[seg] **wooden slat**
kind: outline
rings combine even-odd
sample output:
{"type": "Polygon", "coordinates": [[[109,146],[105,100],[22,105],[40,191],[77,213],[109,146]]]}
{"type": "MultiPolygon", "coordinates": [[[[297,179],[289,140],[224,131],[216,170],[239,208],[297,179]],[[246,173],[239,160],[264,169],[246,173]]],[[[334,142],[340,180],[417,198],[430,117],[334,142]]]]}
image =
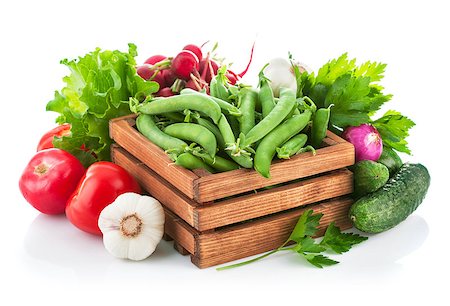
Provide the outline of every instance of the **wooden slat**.
{"type": "Polygon", "coordinates": [[[346,142],[318,149],[315,156],[310,152],[306,152],[293,157],[289,160],[277,161],[273,162],[270,169],[271,178],[269,179],[263,177],[257,172],[253,170],[241,169],[216,174],[202,177],[196,180],[197,193],[194,198],[197,202],[206,202],[264,187],[286,182],[296,179],[302,178],[329,171],[346,167],[354,164],[354,146],[346,142]]]}
{"type": "Polygon", "coordinates": [[[150,141],[133,127],[135,124],[135,115],[131,115],[124,117],[116,118],[110,121],[110,137],[122,147],[157,173],[164,177],[169,182],[175,186],[190,198],[194,198],[194,181],[199,177],[193,173],[193,172],[174,164],[169,158],[167,154],[161,149],[150,141]]]}
{"type": "MultiPolygon", "coordinates": [[[[278,247],[286,240],[292,231],[299,217],[305,209],[294,209],[296,210],[286,212],[245,223],[228,227],[209,234],[199,235],[196,244],[196,251],[192,258],[192,262],[201,268],[205,268],[269,251],[278,247]]],[[[352,226],[347,214],[352,202],[351,198],[340,198],[312,206],[316,214],[320,212],[324,214],[320,223],[320,231],[319,236],[323,234],[328,224],[333,221],[342,229],[348,229],[352,226]]]]}
{"type": "Polygon", "coordinates": [[[201,231],[215,228],[275,213],[285,210],[313,203],[340,196],[349,194],[353,192],[353,174],[346,169],[342,169],[317,177],[275,188],[218,202],[210,205],[205,205],[199,206],[194,209],[194,227],[201,231]]]}
{"type": "Polygon", "coordinates": [[[175,188],[168,183],[149,168],[122,148],[121,148],[113,144],[111,151],[113,161],[125,169],[136,178],[140,185],[150,194],[192,226],[194,226],[193,211],[197,204],[188,198],[175,188]]]}
{"type": "Polygon", "coordinates": [[[195,254],[196,242],[195,242],[198,237],[198,235],[196,231],[188,225],[181,219],[167,209],[164,209],[165,213],[165,226],[164,224],[165,233],[171,237],[176,241],[178,245],[182,247],[191,254],[195,254]]]}

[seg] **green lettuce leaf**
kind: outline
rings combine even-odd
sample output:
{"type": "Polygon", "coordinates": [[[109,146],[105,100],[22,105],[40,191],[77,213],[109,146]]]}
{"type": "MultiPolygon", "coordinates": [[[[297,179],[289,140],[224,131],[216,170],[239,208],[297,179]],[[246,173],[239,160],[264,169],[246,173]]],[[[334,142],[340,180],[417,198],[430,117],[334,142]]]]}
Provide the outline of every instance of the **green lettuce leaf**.
{"type": "Polygon", "coordinates": [[[63,138],[54,140],[54,146],[68,151],[81,160],[86,166],[98,160],[110,160],[110,146],[112,141],[109,136],[109,119],[131,114],[128,103],[130,98],[137,98],[141,101],[159,90],[157,82],[145,81],[136,74],[136,63],[134,58],[137,54],[135,44],[129,44],[128,52],[102,50],[98,48],[82,57],[72,60],[65,59],[60,62],[69,68],[70,74],[64,77],[65,87],[55,93],[54,99],[48,102],[46,109],[60,114],[56,121],[60,124],[71,123],[71,135],[63,138]]]}

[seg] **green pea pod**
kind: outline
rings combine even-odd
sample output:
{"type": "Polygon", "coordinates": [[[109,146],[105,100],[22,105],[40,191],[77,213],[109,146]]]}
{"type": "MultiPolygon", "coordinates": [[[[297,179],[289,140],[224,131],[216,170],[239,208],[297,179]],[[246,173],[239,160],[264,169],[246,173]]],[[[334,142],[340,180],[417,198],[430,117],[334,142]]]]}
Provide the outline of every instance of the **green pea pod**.
{"type": "Polygon", "coordinates": [[[136,126],[139,131],[153,143],[162,149],[168,151],[174,155],[168,154],[173,159],[177,155],[183,152],[188,145],[184,141],[166,134],[158,128],[156,124],[151,115],[141,114],[136,118],[136,126]]]}
{"type": "Polygon", "coordinates": [[[217,148],[217,142],[215,137],[213,133],[203,126],[197,124],[191,123],[176,123],[168,126],[164,129],[164,133],[165,133],[173,137],[179,138],[183,140],[187,140],[198,144],[202,147],[213,157],[215,156],[217,148]]]}
{"type": "Polygon", "coordinates": [[[164,113],[163,116],[173,122],[184,122],[185,118],[182,114],[177,112],[172,112],[174,113],[164,113]]]}
{"type": "Polygon", "coordinates": [[[261,106],[262,117],[265,118],[272,110],[275,106],[273,91],[269,83],[271,81],[263,75],[263,70],[267,67],[267,63],[262,69],[259,74],[259,85],[260,89],[258,95],[261,106]]]}
{"type": "Polygon", "coordinates": [[[221,99],[217,98],[213,96],[209,96],[203,93],[201,93],[189,88],[185,88],[179,93],[182,95],[194,94],[199,95],[203,95],[210,98],[211,99],[218,104],[224,114],[235,116],[240,116],[242,115],[240,111],[237,107],[230,103],[221,99]]]}
{"type": "Polygon", "coordinates": [[[186,152],[179,155],[176,160],[175,163],[176,164],[190,170],[199,169],[204,169],[211,173],[215,173],[216,171],[210,166],[197,157],[188,152],[186,152]]]}
{"type": "Polygon", "coordinates": [[[152,115],[163,114],[173,112],[182,112],[187,109],[197,111],[203,113],[209,117],[216,123],[217,123],[220,118],[221,114],[221,110],[219,106],[212,100],[206,96],[200,95],[175,95],[167,98],[155,100],[148,103],[142,104],[136,107],[139,112],[152,115]]]}
{"type": "Polygon", "coordinates": [[[240,92],[239,110],[242,112],[242,116],[238,118],[240,125],[240,132],[245,134],[249,132],[255,125],[255,110],[256,102],[258,95],[256,91],[250,88],[243,88],[240,92]]]}
{"type": "MultiPolygon", "coordinates": [[[[220,121],[219,119],[218,127],[221,133],[224,140],[226,147],[235,145],[236,141],[233,131],[224,114],[222,114],[220,121]]],[[[252,159],[249,155],[245,154],[236,155],[232,154],[233,148],[226,148],[226,153],[237,163],[241,166],[245,168],[253,168],[253,163],[252,159]]]]}
{"type": "Polygon", "coordinates": [[[290,139],[281,146],[276,148],[278,158],[283,159],[288,159],[292,156],[296,154],[306,143],[308,138],[306,134],[298,134],[290,139]]]}
{"type": "Polygon", "coordinates": [[[254,167],[263,177],[270,178],[270,167],[272,160],[275,155],[277,146],[278,147],[300,132],[309,123],[311,116],[311,111],[306,111],[300,115],[294,116],[278,126],[262,139],[256,150],[254,162],[254,167]]]}
{"type": "Polygon", "coordinates": [[[191,152],[193,155],[198,157],[202,159],[204,162],[212,167],[216,170],[220,172],[235,170],[240,168],[238,164],[230,160],[229,160],[217,155],[213,158],[209,154],[198,152],[200,151],[195,150],[191,152]]]}
{"type": "Polygon", "coordinates": [[[215,135],[218,147],[223,150],[225,149],[225,143],[221,133],[217,126],[210,121],[210,120],[203,118],[199,117],[201,118],[196,118],[196,122],[200,125],[206,128],[210,131],[215,135]]]}
{"type": "MultiPolygon", "coordinates": [[[[280,89],[280,100],[269,114],[262,120],[250,130],[246,134],[245,142],[241,142],[241,147],[245,147],[249,146],[254,143],[266,136],[269,132],[276,128],[286,117],[291,111],[294,107],[296,103],[295,92],[291,89],[285,88],[280,89]]],[[[244,134],[245,132],[241,130],[244,134]]],[[[244,117],[244,111],[243,114],[244,117]]]]}
{"type": "Polygon", "coordinates": [[[318,109],[314,115],[311,130],[311,143],[313,147],[318,148],[321,144],[323,140],[326,136],[327,131],[330,117],[330,112],[331,112],[330,108],[334,105],[332,104],[327,108],[322,108],[318,109]]]}

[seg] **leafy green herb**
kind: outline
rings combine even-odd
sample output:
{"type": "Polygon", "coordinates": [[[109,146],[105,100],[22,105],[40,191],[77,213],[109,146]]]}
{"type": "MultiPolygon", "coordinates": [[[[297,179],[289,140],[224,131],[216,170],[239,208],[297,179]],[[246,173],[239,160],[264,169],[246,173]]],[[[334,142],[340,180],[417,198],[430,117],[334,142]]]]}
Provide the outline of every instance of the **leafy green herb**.
{"type": "Polygon", "coordinates": [[[347,233],[342,233],[339,228],[332,222],[328,227],[322,240],[319,244],[312,237],[317,234],[320,220],[323,214],[313,214],[313,210],[309,209],[301,215],[288,239],[279,247],[272,251],[250,260],[235,264],[217,268],[217,270],[222,270],[234,268],[252,263],[262,259],[280,251],[290,250],[296,253],[303,258],[316,267],[321,268],[339,263],[339,262],[319,253],[331,250],[339,254],[349,251],[352,246],[368,239],[357,234],[347,233]],[[291,246],[285,246],[292,242],[296,242],[291,246]]]}
{"type": "Polygon", "coordinates": [[[347,233],[342,233],[339,228],[332,222],[328,227],[326,231],[323,239],[320,244],[322,246],[326,248],[330,249],[339,254],[349,251],[353,245],[358,244],[368,239],[367,237],[364,237],[357,234],[347,233]]]}
{"type": "Polygon", "coordinates": [[[109,160],[111,140],[109,136],[108,124],[110,119],[131,113],[129,106],[130,96],[142,100],[158,90],[158,83],[143,80],[136,73],[136,63],[134,58],[137,54],[135,45],[129,44],[129,52],[113,51],[101,51],[99,48],[75,60],[64,60],[60,62],[69,68],[70,74],[62,79],[67,85],[60,91],[56,91],[54,99],[47,104],[47,110],[56,112],[60,114],[56,121],[60,124],[71,123],[71,135],[54,141],[54,146],[68,151],[80,159],[86,166],[97,160],[109,160]]]}
{"type": "Polygon", "coordinates": [[[385,144],[393,149],[410,154],[406,139],[409,130],[415,123],[397,111],[389,111],[381,118],[373,121],[373,117],[383,104],[391,100],[392,95],[383,93],[384,88],[378,83],[383,79],[386,64],[368,61],[357,67],[355,59],[349,59],[346,52],[338,58],[331,60],[321,67],[316,74],[304,72],[301,76],[295,69],[298,88],[297,93],[298,97],[306,96],[310,97],[318,107],[327,107],[332,104],[335,106],[331,109],[330,128],[336,132],[342,131],[349,126],[357,126],[364,123],[372,123],[378,129],[385,144]]]}
{"type": "Polygon", "coordinates": [[[396,150],[402,152],[410,154],[411,153],[408,147],[405,139],[409,134],[409,129],[416,124],[410,119],[398,112],[397,111],[389,110],[380,118],[376,120],[372,123],[377,129],[381,136],[383,141],[383,144],[396,150]]]}

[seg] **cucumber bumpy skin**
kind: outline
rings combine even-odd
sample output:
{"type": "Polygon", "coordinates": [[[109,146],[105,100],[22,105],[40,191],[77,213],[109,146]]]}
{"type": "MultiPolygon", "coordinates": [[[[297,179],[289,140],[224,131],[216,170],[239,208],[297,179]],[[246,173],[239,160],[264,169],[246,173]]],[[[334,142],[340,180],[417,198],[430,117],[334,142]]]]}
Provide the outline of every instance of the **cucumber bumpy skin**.
{"type": "Polygon", "coordinates": [[[430,184],[430,176],[426,167],[420,164],[413,164],[405,163],[395,175],[380,189],[372,193],[361,198],[352,205],[349,212],[349,216],[356,228],[364,232],[371,233],[377,233],[385,231],[392,228],[407,218],[419,205],[423,200],[430,184]]]}

